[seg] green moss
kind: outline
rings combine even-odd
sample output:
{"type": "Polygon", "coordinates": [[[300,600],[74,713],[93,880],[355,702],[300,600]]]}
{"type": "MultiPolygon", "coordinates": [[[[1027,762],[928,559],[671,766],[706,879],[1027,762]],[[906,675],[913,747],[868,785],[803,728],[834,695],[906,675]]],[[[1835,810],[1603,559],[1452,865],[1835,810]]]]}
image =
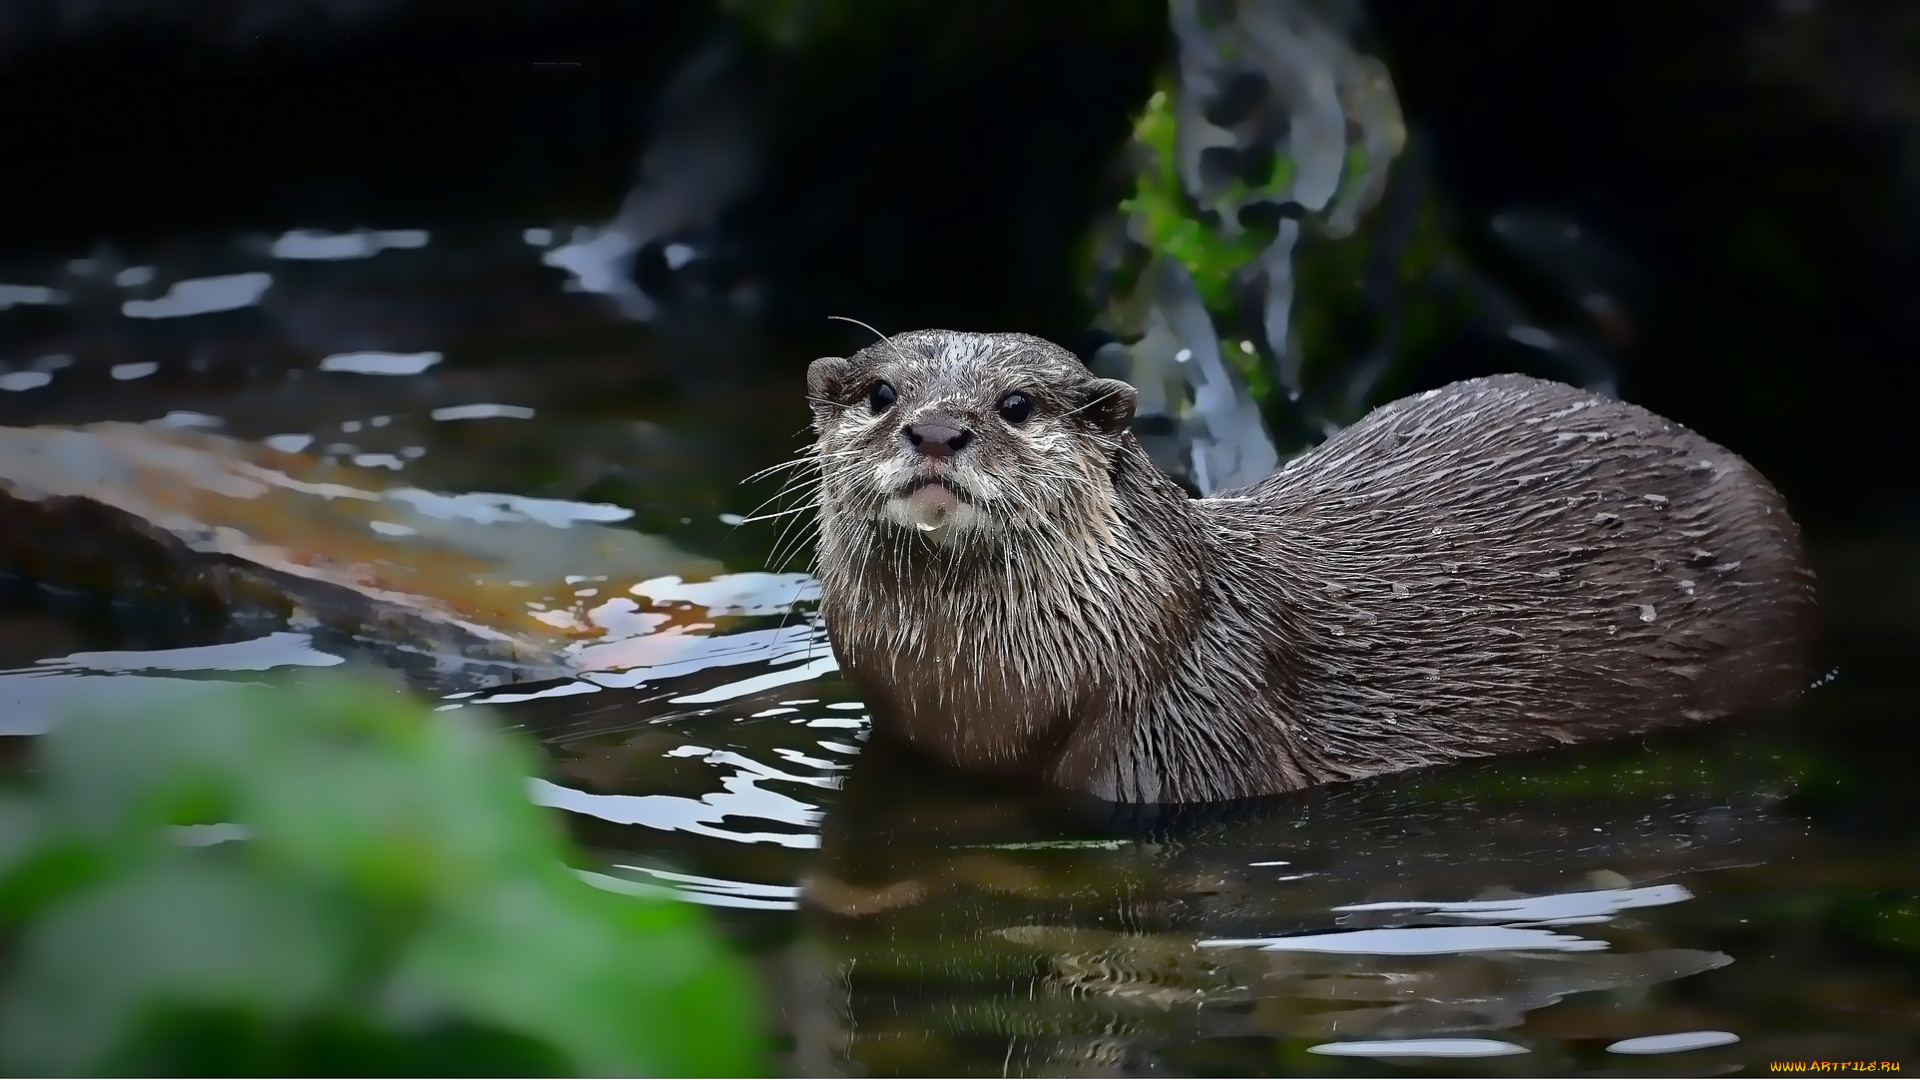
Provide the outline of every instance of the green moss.
{"type": "Polygon", "coordinates": [[[1275,381],[1270,367],[1261,353],[1255,349],[1242,347],[1242,341],[1252,344],[1244,338],[1221,340],[1222,356],[1237,369],[1245,380],[1249,392],[1256,401],[1266,401],[1273,397],[1275,381]]]}
{"type": "Polygon", "coordinates": [[[1568,800],[1655,798],[1676,791],[1746,795],[1769,790],[1785,797],[1818,766],[1806,755],[1786,750],[1760,751],[1741,756],[1706,758],[1684,745],[1651,752],[1641,745],[1624,743],[1448,769],[1420,786],[1421,798],[1440,800],[1459,798],[1517,802],[1568,800]]]}
{"type": "MultiPolygon", "coordinates": [[[[1158,253],[1177,259],[1188,271],[1209,310],[1217,314],[1231,310],[1233,275],[1261,252],[1271,238],[1252,230],[1230,237],[1191,206],[1178,176],[1177,135],[1170,94],[1163,86],[1152,95],[1134,125],[1134,139],[1148,154],[1148,165],[1137,174],[1134,191],[1118,208],[1135,222],[1139,240],[1158,253]]],[[[1277,161],[1269,184],[1284,184],[1291,176],[1292,161],[1277,161]]]]}

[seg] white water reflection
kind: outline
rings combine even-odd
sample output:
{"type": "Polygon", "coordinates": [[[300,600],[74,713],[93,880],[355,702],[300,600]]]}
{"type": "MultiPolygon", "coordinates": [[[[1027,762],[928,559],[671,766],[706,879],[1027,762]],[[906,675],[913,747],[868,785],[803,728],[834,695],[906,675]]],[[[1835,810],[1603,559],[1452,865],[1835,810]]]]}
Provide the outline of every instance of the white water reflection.
{"type": "Polygon", "coordinates": [[[1667,884],[1648,887],[1595,890],[1496,900],[1440,902],[1418,901],[1393,901],[1346,905],[1334,908],[1335,912],[1403,911],[1533,925],[1567,925],[1606,922],[1622,910],[1671,904],[1691,899],[1692,894],[1681,884],[1667,884]]]}
{"type": "MultiPolygon", "coordinates": [[[[761,721],[751,749],[732,743],[730,736],[758,707],[742,705],[734,715],[706,708],[674,712],[683,741],[646,752],[646,774],[658,774],[635,794],[599,791],[562,777],[528,779],[528,793],[535,803],[621,825],[797,851],[817,849],[823,808],[817,795],[837,788],[861,746],[842,732],[813,732],[811,726],[862,728],[862,717],[826,711],[844,703],[790,695],[779,717],[761,721]],[[687,712],[696,714],[699,734],[691,734],[687,712]]],[[[502,718],[512,724],[515,707],[572,709],[557,699],[618,696],[619,692],[664,686],[680,692],[666,699],[671,706],[741,702],[771,687],[811,680],[835,669],[832,655],[817,619],[802,616],[790,623],[721,634],[635,622],[640,638],[580,649],[575,658],[611,658],[622,643],[657,662],[545,683],[448,694],[438,706],[444,710],[476,705],[505,708],[502,718]]],[[[78,653],[0,675],[0,733],[40,734],[77,706],[139,711],[265,683],[250,673],[342,665],[344,658],[320,650],[306,633],[281,632],[244,642],[171,650],[78,653]]],[[[812,583],[801,575],[745,574],[704,583],[662,575],[633,590],[653,604],[693,608],[698,616],[764,616],[811,595],[812,583]]],[[[783,911],[795,907],[797,892],[791,884],[761,885],[638,867],[611,870],[596,885],[669,889],[696,903],[783,911]]],[[[618,508],[492,495],[449,497],[401,492],[397,500],[467,518],[599,518],[627,512],[618,508]]],[[[609,774],[613,786],[637,779],[631,774],[609,774]]],[[[639,708],[660,711],[658,693],[639,708]]],[[[620,711],[618,700],[588,708],[620,711]]],[[[621,722],[647,723],[645,714],[621,722]]],[[[613,598],[634,607],[634,597],[613,598]]]]}
{"type": "Polygon", "coordinates": [[[678,576],[664,576],[635,584],[628,592],[654,603],[689,603],[717,614],[741,616],[779,616],[791,611],[797,604],[815,601],[819,595],[818,582],[808,575],[797,573],[744,572],[724,575],[702,582],[685,582],[678,576]]]}
{"type": "Polygon", "coordinates": [[[566,528],[577,523],[619,523],[633,517],[633,510],[607,503],[593,503],[486,492],[473,492],[451,495],[410,488],[402,488],[382,492],[382,498],[405,503],[421,514],[445,520],[460,519],[486,525],[508,522],[535,522],[553,528],[566,528]]]}
{"type": "Polygon", "coordinates": [[[170,410],[167,414],[149,423],[159,427],[175,429],[195,428],[202,429],[217,429],[225,426],[225,419],[208,414],[190,410],[170,410]]]}
{"type": "Polygon", "coordinates": [[[476,403],[465,405],[436,408],[430,411],[431,419],[442,422],[460,420],[498,418],[529,419],[536,417],[536,410],[529,407],[489,403],[476,403]]]}
{"type": "Polygon", "coordinates": [[[522,701],[573,696],[597,692],[602,689],[589,683],[569,682],[539,690],[519,693],[502,693],[493,695],[487,699],[489,704],[503,704],[522,701]]]}
{"type": "Polygon", "coordinates": [[[256,681],[152,675],[147,672],[249,673],[294,668],[331,667],[345,662],[342,658],[314,648],[309,634],[281,632],[246,641],[169,650],[84,652],[38,662],[32,667],[0,672],[0,735],[38,735],[49,731],[60,718],[77,710],[149,711],[174,702],[195,700],[243,686],[262,685],[256,681]]]}
{"type": "Polygon", "coordinates": [[[274,241],[269,252],[273,258],[292,260],[324,260],[329,261],[368,258],[388,249],[416,249],[425,247],[430,239],[429,231],[421,229],[379,230],[360,230],[344,233],[327,233],[316,230],[299,229],[286,232],[274,241]]]}
{"type": "Polygon", "coordinates": [[[801,889],[794,886],[746,882],[675,872],[644,866],[616,865],[613,869],[643,875],[652,880],[640,880],[612,874],[589,871],[574,871],[581,879],[599,888],[629,895],[671,897],[708,906],[764,910],[797,910],[801,889]]]}
{"type": "MultiPolygon", "coordinates": [[[[732,749],[686,742],[660,756],[697,770],[704,766],[712,779],[699,785],[712,789],[702,796],[601,794],[573,789],[537,777],[527,781],[533,802],[620,824],[687,833],[740,843],[807,849],[819,847],[820,804],[777,788],[836,789],[858,746],[823,738],[815,743],[771,747],[778,765],[732,749]]],[[[77,707],[145,711],[265,682],[230,676],[295,668],[340,666],[344,658],[316,649],[309,634],[282,632],[243,642],[167,650],[83,652],[0,674],[0,735],[39,735],[77,707]]],[[[700,652],[664,666],[680,678],[711,666],[790,659],[806,647],[820,648],[807,625],[698,640],[700,652]]],[[[693,879],[675,880],[662,871],[627,868],[652,876],[699,902],[739,907],[792,908],[794,893],[790,886],[748,886],[693,879]]],[[[501,705],[605,692],[609,687],[585,679],[531,688],[452,694],[442,710],[471,704],[501,705]]],[[[600,677],[637,686],[645,678],[600,677]]],[[[664,671],[641,674],[664,679],[664,671]]]]}
{"type": "Polygon", "coordinates": [[[543,264],[566,271],[569,276],[562,288],[568,291],[584,292],[608,296],[616,300],[628,316],[640,320],[650,319],[655,313],[655,306],[634,282],[629,268],[637,245],[615,228],[602,231],[576,229],[570,242],[542,253],[543,264]]]}
{"type": "Polygon", "coordinates": [[[781,771],[738,753],[688,744],[668,753],[667,757],[698,758],[708,764],[731,769],[720,781],[721,790],[697,798],[663,794],[641,795],[599,794],[580,791],[537,778],[529,781],[530,796],[536,804],[567,810],[617,824],[642,826],[665,831],[677,831],[742,843],[768,843],[795,849],[813,849],[821,845],[817,827],[824,813],[818,805],[760,786],[770,780],[828,789],[838,786],[839,777],[781,771]],[[744,821],[793,826],[792,830],[733,827],[744,821]]]}
{"type": "Polygon", "coordinates": [[[396,353],[372,351],[331,354],[320,361],[320,371],[375,375],[400,376],[418,375],[441,362],[443,354],[436,351],[412,353],[396,353]]]}
{"type": "Polygon", "coordinates": [[[1418,1057],[1461,1058],[1503,1056],[1528,1053],[1527,1047],[1499,1040],[1462,1038],[1436,1038],[1431,1039],[1375,1040],[1320,1044],[1308,1048],[1310,1053],[1334,1056],[1353,1056],[1383,1058],[1418,1057]]]}
{"type": "Polygon", "coordinates": [[[1538,950],[1575,952],[1607,950],[1607,942],[1544,930],[1513,927],[1411,927],[1407,928],[1385,928],[1265,938],[1211,939],[1198,942],[1202,947],[1249,948],[1272,952],[1346,953],[1382,956],[1410,956],[1524,950],[1538,950]]]}
{"type": "Polygon", "coordinates": [[[272,283],[272,276],[264,272],[249,272],[196,279],[185,279],[175,282],[163,297],[152,300],[128,300],[122,304],[122,313],[129,318],[150,319],[172,318],[236,310],[256,304],[272,283]]]}
{"type": "Polygon", "coordinates": [[[1389,901],[1341,905],[1331,909],[1335,913],[1404,912],[1423,918],[1448,917],[1500,923],[1504,925],[1457,925],[1373,928],[1276,937],[1201,940],[1202,947],[1249,948],[1272,952],[1348,953],[1385,956],[1410,956],[1526,950],[1569,952],[1604,951],[1610,947],[1605,941],[1552,931],[1543,927],[1606,923],[1623,910],[1671,904],[1691,899],[1692,895],[1682,884],[1667,884],[1633,888],[1616,888],[1475,901],[1389,901]]]}
{"type": "Polygon", "coordinates": [[[0,283],[0,311],[19,305],[53,305],[66,303],[71,298],[63,291],[44,286],[23,285],[0,283]]]}
{"type": "Polygon", "coordinates": [[[36,389],[49,385],[52,381],[52,374],[42,371],[16,371],[0,374],[0,391],[18,392],[36,389]]]}
{"type": "Polygon", "coordinates": [[[246,826],[235,823],[206,823],[168,826],[167,832],[175,843],[187,847],[205,847],[251,839],[254,833],[246,826]]]}
{"type": "Polygon", "coordinates": [[[1619,1040],[1607,1046],[1606,1050],[1611,1053],[1630,1055],[1648,1055],[1674,1053],[1734,1044],[1740,1042],[1740,1037],[1732,1032],[1720,1031],[1689,1031],[1619,1040]]]}
{"type": "Polygon", "coordinates": [[[700,704],[727,701],[757,693],[780,686],[809,681],[838,671],[837,660],[829,654],[817,656],[794,668],[763,673],[709,690],[680,696],[670,699],[675,704],[700,704]]]}
{"type": "Polygon", "coordinates": [[[263,671],[286,667],[328,667],[344,663],[343,658],[313,648],[311,635],[283,630],[250,640],[222,644],[161,650],[133,651],[103,651],[75,653],[63,658],[41,661],[43,667],[83,668],[104,671],[168,670],[173,671],[263,671]]]}
{"type": "Polygon", "coordinates": [[[228,681],[99,673],[15,671],[0,674],[0,736],[42,735],[51,730],[60,719],[77,711],[148,712],[179,702],[201,701],[209,694],[225,692],[239,686],[265,684],[228,681]]]}
{"type": "MultiPolygon", "coordinates": [[[[617,824],[690,834],[746,844],[770,844],[797,850],[818,848],[822,806],[791,789],[836,789],[859,746],[831,739],[797,742],[782,736],[783,744],[750,751],[689,741],[656,756],[670,762],[676,778],[666,786],[684,791],[689,783],[702,794],[629,794],[588,791],[543,779],[530,780],[531,797],[537,803],[617,824]]],[[[570,681],[529,689],[512,688],[463,694],[440,708],[506,704],[682,683],[715,669],[747,666],[754,673],[713,687],[672,696],[669,704],[721,703],[743,698],[767,687],[811,679],[831,669],[831,655],[817,621],[807,620],[790,625],[718,635],[671,632],[631,640],[671,658],[618,671],[591,671],[570,681]]],[[[695,890],[688,900],[737,907],[791,907],[791,899],[728,888],[695,890]]],[[[709,592],[690,585],[688,596],[716,602],[753,594],[751,582],[709,592]]],[[[700,719],[701,728],[719,733],[748,718],[743,708],[740,716],[713,715],[700,719]]],[[[579,650],[575,662],[617,656],[622,642],[579,650]]],[[[808,725],[811,719],[789,704],[781,712],[794,714],[793,724],[808,725]]],[[[673,888],[691,888],[694,883],[680,880],[673,888]]]]}
{"type": "MultiPolygon", "coordinates": [[[[771,629],[742,631],[723,635],[684,634],[655,636],[646,642],[656,646],[668,639],[675,644],[667,659],[644,665],[624,665],[617,662],[631,644],[620,642],[576,647],[574,662],[590,670],[580,678],[610,689],[628,689],[679,678],[716,667],[761,664],[774,668],[830,659],[830,648],[820,625],[811,620],[771,629]]],[[[743,687],[736,683],[732,687],[707,692],[707,700],[720,701],[744,696],[760,687],[743,687]]]]}

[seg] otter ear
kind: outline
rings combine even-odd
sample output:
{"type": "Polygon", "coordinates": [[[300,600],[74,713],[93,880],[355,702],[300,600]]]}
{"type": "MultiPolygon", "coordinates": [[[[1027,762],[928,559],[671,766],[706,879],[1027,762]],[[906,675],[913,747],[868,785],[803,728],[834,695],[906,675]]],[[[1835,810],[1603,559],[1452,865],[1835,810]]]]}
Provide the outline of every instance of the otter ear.
{"type": "Polygon", "coordinates": [[[817,433],[834,411],[844,389],[844,378],[849,365],[846,359],[834,357],[823,357],[811,362],[808,373],[808,399],[814,418],[814,427],[817,433]]]}
{"type": "Polygon", "coordinates": [[[1137,396],[1136,389],[1124,382],[1112,379],[1094,379],[1084,384],[1081,391],[1082,403],[1077,411],[1098,428],[1111,434],[1117,434],[1127,429],[1135,411],[1137,396]]]}

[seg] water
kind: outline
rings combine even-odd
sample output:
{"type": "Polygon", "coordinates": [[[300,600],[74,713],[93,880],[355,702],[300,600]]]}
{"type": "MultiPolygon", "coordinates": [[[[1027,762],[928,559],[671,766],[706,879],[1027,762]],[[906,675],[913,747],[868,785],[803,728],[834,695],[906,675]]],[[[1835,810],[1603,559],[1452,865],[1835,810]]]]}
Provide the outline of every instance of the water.
{"type": "MultiPolygon", "coordinates": [[[[626,506],[627,522],[723,569],[713,582],[647,581],[632,637],[600,647],[573,677],[489,688],[446,677],[417,684],[440,708],[485,708],[546,746],[549,763],[529,794],[564,813],[584,847],[583,878],[612,891],[668,891],[708,907],[768,979],[784,1070],[814,1074],[1723,1074],[1786,1060],[1920,1060],[1920,845],[1911,780],[1920,553],[1889,539],[1819,549],[1840,674],[1784,717],[1430,770],[1205,813],[1118,811],[1042,792],[974,784],[864,749],[867,719],[805,606],[806,581],[764,568],[778,525],[737,526],[772,489],[736,481],[791,454],[805,420],[800,390],[812,343],[765,341],[718,326],[638,327],[553,252],[573,234],[567,223],[512,220],[457,234],[409,228],[192,239],[134,258],[0,266],[0,302],[12,305],[0,376],[0,420],[11,425],[119,420],[211,431],[380,471],[426,492],[498,492],[571,520],[626,506]],[[648,611],[709,613],[645,624],[648,611]]],[[[118,708],[364,662],[312,632],[197,626],[86,595],[13,587],[0,629],[0,733],[11,761],[65,708],[92,702],[118,708]]]]}

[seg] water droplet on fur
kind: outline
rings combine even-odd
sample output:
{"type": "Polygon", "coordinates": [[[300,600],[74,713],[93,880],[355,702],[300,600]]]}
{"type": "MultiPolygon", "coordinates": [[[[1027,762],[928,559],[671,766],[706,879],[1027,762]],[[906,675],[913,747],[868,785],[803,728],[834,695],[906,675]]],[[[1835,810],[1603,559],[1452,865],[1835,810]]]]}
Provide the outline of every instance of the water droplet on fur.
{"type": "Polygon", "coordinates": [[[1681,579],[1677,584],[1682,593],[1690,596],[1694,594],[1696,586],[1694,581],[1687,579],[1681,579]]]}
{"type": "Polygon", "coordinates": [[[1655,494],[1649,494],[1643,496],[1644,501],[1654,508],[1664,508],[1668,505],[1669,501],[1667,497],[1655,494]]]}
{"type": "Polygon", "coordinates": [[[1638,607],[1640,621],[1644,623],[1651,623],[1656,619],[1657,613],[1654,605],[1648,604],[1643,604],[1638,607]]]}

